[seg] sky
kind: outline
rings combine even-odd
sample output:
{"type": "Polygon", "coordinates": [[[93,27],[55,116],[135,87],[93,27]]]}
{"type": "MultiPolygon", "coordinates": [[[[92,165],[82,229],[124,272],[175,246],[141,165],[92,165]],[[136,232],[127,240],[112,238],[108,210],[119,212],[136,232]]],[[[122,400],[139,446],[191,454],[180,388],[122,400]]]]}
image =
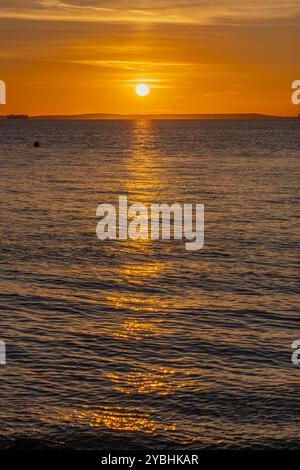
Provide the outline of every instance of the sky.
{"type": "Polygon", "coordinates": [[[111,113],[131,114],[160,113],[259,113],[282,115],[294,115],[300,113],[299,108],[291,103],[291,83],[300,77],[299,47],[300,43],[300,0],[216,0],[18,0],[0,0],[0,79],[7,83],[7,105],[0,105],[0,114],[23,113],[31,115],[48,114],[111,113]],[[150,95],[138,98],[134,88],[139,82],[150,85],[150,95]]]}

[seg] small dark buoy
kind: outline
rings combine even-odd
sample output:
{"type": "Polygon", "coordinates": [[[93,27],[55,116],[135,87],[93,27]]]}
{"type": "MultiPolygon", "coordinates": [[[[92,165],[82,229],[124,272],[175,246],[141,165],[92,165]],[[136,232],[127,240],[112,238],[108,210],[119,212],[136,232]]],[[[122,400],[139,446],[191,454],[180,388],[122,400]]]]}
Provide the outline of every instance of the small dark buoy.
{"type": "Polygon", "coordinates": [[[39,141],[35,140],[37,141],[34,141],[34,146],[35,148],[40,147],[40,145],[39,141]]]}

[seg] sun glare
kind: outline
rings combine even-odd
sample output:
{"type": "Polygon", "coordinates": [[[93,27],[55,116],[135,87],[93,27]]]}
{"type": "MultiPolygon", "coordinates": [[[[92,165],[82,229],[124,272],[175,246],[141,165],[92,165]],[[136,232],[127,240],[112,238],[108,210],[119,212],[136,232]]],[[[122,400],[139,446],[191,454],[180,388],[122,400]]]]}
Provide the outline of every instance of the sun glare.
{"type": "Polygon", "coordinates": [[[145,84],[138,84],[135,89],[135,91],[137,95],[142,97],[148,95],[150,91],[149,86],[145,84]]]}

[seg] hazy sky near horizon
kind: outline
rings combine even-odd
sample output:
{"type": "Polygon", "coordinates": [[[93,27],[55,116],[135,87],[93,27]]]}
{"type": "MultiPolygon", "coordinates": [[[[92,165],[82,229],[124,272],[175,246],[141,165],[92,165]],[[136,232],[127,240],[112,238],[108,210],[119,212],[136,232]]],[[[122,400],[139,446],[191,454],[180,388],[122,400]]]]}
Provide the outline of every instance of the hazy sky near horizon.
{"type": "Polygon", "coordinates": [[[7,83],[7,105],[0,107],[0,113],[65,114],[96,112],[113,113],[217,113],[256,112],[278,114],[296,114],[300,112],[290,101],[292,80],[300,79],[300,62],[297,47],[300,43],[300,0],[267,0],[263,1],[227,0],[64,0],[0,0],[0,79],[7,83]],[[135,83],[144,82],[150,85],[151,93],[142,99],[134,93],[135,83]]]}

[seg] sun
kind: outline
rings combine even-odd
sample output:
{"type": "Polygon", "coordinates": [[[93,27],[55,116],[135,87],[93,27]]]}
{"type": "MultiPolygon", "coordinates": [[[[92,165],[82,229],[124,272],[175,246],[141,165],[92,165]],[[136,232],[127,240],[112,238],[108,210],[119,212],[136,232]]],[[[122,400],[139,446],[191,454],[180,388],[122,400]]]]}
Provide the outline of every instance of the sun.
{"type": "Polygon", "coordinates": [[[148,95],[150,91],[150,89],[148,85],[144,84],[138,84],[135,89],[136,94],[139,96],[143,97],[148,95]]]}

